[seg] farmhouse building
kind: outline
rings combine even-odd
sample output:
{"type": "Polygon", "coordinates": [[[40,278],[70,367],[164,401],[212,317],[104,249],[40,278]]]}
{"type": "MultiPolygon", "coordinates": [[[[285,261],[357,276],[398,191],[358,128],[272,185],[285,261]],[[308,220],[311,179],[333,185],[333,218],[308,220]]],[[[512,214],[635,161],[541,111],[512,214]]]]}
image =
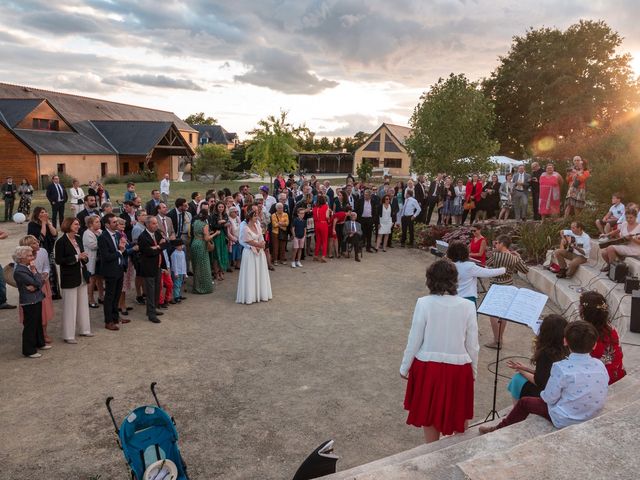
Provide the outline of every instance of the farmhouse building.
{"type": "Polygon", "coordinates": [[[392,176],[405,177],[410,176],[411,157],[404,143],[411,132],[411,128],[385,123],[383,123],[356,151],[354,155],[353,170],[352,174],[356,174],[356,169],[363,163],[370,163],[375,170],[382,169],[392,176]]]}
{"type": "Polygon", "coordinates": [[[66,173],[85,183],[109,174],[124,175],[144,169],[154,170],[160,179],[166,172],[176,179],[178,175],[178,164],[184,157],[192,157],[198,144],[198,132],[171,112],[152,109],[22,86],[0,83],[0,165],[3,177],[11,174],[18,182],[24,177],[41,188],[55,173],[66,173]]]}

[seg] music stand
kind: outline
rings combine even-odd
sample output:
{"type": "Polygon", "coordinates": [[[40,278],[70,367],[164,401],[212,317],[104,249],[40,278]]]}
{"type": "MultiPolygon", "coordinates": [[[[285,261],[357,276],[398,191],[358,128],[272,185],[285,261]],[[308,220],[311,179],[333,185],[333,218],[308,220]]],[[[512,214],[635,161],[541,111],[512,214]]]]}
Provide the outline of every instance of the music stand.
{"type": "MultiPolygon", "coordinates": [[[[497,417],[499,418],[499,414],[496,408],[497,398],[498,376],[499,376],[498,371],[500,358],[501,342],[500,334],[497,342],[495,367],[494,376],[494,384],[493,395],[492,408],[485,418],[485,422],[492,421],[497,417]]],[[[501,323],[503,321],[507,321],[504,319],[498,318],[498,330],[500,333],[501,323]]]]}

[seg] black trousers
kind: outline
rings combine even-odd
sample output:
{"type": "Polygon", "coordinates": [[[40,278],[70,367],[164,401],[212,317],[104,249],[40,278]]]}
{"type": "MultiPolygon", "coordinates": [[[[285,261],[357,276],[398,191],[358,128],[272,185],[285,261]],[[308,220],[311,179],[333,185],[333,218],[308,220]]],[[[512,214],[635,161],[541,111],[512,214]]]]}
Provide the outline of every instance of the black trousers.
{"type": "Polygon", "coordinates": [[[536,191],[532,189],[532,203],[534,220],[541,220],[541,216],[539,213],[539,190],[536,191]]]}
{"type": "Polygon", "coordinates": [[[477,210],[476,208],[469,210],[464,210],[462,216],[462,224],[464,224],[468,215],[469,215],[470,212],[470,226],[471,224],[472,226],[475,221],[477,210]]]}
{"type": "Polygon", "coordinates": [[[404,246],[406,242],[407,238],[407,230],[409,234],[409,244],[412,245],[414,244],[414,222],[412,216],[407,215],[401,217],[401,224],[402,230],[401,241],[401,245],[404,246]]]}
{"type": "Polygon", "coordinates": [[[341,224],[337,223],[336,226],[336,235],[338,243],[338,253],[341,254],[344,252],[344,238],[343,240],[344,223],[341,224]]]}
{"type": "Polygon", "coordinates": [[[23,322],[22,345],[22,351],[23,355],[28,356],[37,353],[37,349],[45,346],[44,333],[42,323],[42,301],[34,304],[22,306],[24,317],[23,322]]]}
{"type": "Polygon", "coordinates": [[[160,271],[158,270],[155,277],[144,277],[143,285],[146,298],[146,311],[148,319],[153,319],[157,318],[156,311],[159,303],[160,289],[160,271]]]}
{"type": "Polygon", "coordinates": [[[5,221],[8,221],[12,219],[15,199],[9,198],[5,198],[5,221]]]}
{"type": "Polygon", "coordinates": [[[358,235],[353,234],[355,235],[345,237],[345,244],[349,243],[353,246],[354,254],[356,259],[359,258],[361,245],[361,237],[358,235]]]}
{"type": "Polygon", "coordinates": [[[61,224],[64,219],[65,202],[57,202],[51,204],[52,210],[52,223],[55,229],[58,225],[57,222],[59,217],[59,223],[61,224]]]}
{"type": "Polygon", "coordinates": [[[371,250],[371,240],[373,229],[373,218],[369,217],[360,217],[360,221],[363,233],[363,240],[367,250],[371,250]]]}
{"type": "MultiPolygon", "coordinates": [[[[438,197],[429,197],[426,202],[428,206],[428,212],[426,216],[426,224],[428,225],[430,224],[433,212],[436,207],[438,203],[438,197]]],[[[437,220],[437,224],[441,224],[441,213],[439,208],[436,213],[437,213],[438,218],[437,220]]]]}
{"type": "Polygon", "coordinates": [[[123,282],[124,274],[117,277],[105,277],[104,308],[104,314],[105,324],[112,323],[117,323],[119,320],[118,302],[123,288],[123,282]]]}

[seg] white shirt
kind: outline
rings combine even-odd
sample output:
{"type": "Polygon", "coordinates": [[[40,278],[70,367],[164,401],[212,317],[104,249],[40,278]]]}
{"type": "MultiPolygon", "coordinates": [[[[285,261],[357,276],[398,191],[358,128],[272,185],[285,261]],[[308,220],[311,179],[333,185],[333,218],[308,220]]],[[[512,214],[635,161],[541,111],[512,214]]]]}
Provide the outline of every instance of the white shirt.
{"type": "Polygon", "coordinates": [[[580,246],[580,248],[585,252],[583,254],[574,249],[574,254],[585,257],[588,259],[589,257],[591,246],[591,239],[587,233],[583,232],[584,233],[580,235],[570,234],[575,240],[575,244],[580,246]]]}
{"type": "Polygon", "coordinates": [[[488,278],[506,274],[506,269],[502,267],[494,269],[484,268],[471,261],[455,262],[458,273],[458,297],[478,297],[477,286],[477,278],[488,278]]]}
{"type": "Polygon", "coordinates": [[[166,179],[163,179],[160,183],[160,193],[163,194],[169,195],[170,191],[170,180],[166,179]]]}
{"type": "Polygon", "coordinates": [[[362,216],[360,217],[367,218],[371,218],[372,216],[371,201],[369,200],[365,200],[364,199],[362,216]]]}
{"type": "Polygon", "coordinates": [[[82,188],[75,188],[73,187],[69,189],[71,199],[70,202],[72,204],[78,204],[78,200],[83,200],[85,195],[82,188]]]}
{"type": "Polygon", "coordinates": [[[178,275],[187,275],[187,271],[186,256],[184,250],[179,250],[175,249],[171,256],[171,270],[173,274],[178,275]]]}
{"type": "Polygon", "coordinates": [[[554,363],[551,369],[551,373],[544,391],[539,395],[547,404],[550,418],[555,427],[561,428],[588,420],[594,417],[604,406],[608,390],[609,376],[605,367],[601,360],[593,358],[588,354],[571,353],[568,358],[554,363]]]}
{"type": "Polygon", "coordinates": [[[277,201],[274,196],[268,195],[264,198],[264,211],[265,209],[267,213],[268,212],[272,209],[270,208],[277,203],[277,201]]]}
{"type": "Polygon", "coordinates": [[[418,299],[416,305],[409,335],[400,370],[401,375],[406,376],[414,359],[446,363],[457,365],[472,364],[474,379],[477,374],[478,353],[479,349],[476,310],[472,302],[457,296],[445,295],[429,295],[418,299]]]}
{"type": "Polygon", "coordinates": [[[50,274],[50,264],[48,252],[44,248],[40,248],[36,254],[35,261],[35,266],[38,273],[43,274],[45,273],[50,274]]]}
{"type": "Polygon", "coordinates": [[[609,212],[614,218],[619,220],[622,218],[624,222],[625,211],[625,207],[624,204],[620,203],[616,205],[615,204],[610,207],[609,212]]]}
{"type": "Polygon", "coordinates": [[[418,216],[421,211],[421,207],[417,201],[414,197],[410,197],[406,199],[401,212],[401,216],[418,216]]]}

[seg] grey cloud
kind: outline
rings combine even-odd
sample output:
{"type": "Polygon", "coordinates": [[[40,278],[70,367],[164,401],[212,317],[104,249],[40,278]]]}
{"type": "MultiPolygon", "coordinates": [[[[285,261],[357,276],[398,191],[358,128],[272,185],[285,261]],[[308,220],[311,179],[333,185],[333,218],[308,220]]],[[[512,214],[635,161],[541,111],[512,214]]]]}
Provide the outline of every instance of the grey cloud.
{"type": "MultiPolygon", "coordinates": [[[[182,89],[187,90],[204,91],[205,89],[190,79],[180,78],[174,78],[159,74],[160,75],[144,74],[130,74],[117,77],[117,80],[141,85],[161,88],[182,89]]],[[[108,80],[113,83],[113,79],[108,80]]],[[[116,80],[115,84],[119,84],[116,80]]]]}
{"type": "Polygon", "coordinates": [[[333,80],[322,79],[310,72],[310,68],[306,61],[301,55],[289,53],[275,48],[265,47],[249,51],[244,57],[243,62],[251,68],[245,74],[233,76],[236,81],[264,87],[290,94],[316,94],[326,89],[335,87],[339,84],[333,80]]]}
{"type": "Polygon", "coordinates": [[[320,121],[342,124],[336,128],[332,128],[320,125],[316,132],[316,138],[324,136],[331,137],[342,137],[351,136],[360,131],[371,133],[384,122],[390,122],[389,117],[383,116],[382,117],[359,114],[352,114],[336,116],[320,121]]]}

